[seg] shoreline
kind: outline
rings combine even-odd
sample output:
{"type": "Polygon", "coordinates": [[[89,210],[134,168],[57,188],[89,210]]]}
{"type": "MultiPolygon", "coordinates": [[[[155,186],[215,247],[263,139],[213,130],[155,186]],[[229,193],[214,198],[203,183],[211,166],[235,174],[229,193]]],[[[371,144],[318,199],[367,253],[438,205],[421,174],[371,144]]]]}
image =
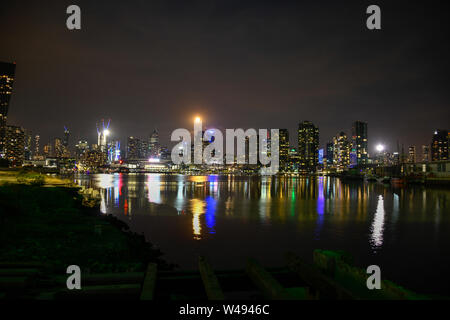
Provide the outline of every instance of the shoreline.
{"type": "Polygon", "coordinates": [[[157,263],[159,268],[166,270],[171,270],[176,266],[165,261],[160,257],[164,254],[146,240],[144,236],[130,231],[128,225],[111,215],[101,215],[98,204],[94,201],[87,202],[85,196],[80,193],[78,187],[60,186],[36,186],[16,183],[12,184],[0,184],[0,218],[2,222],[0,262],[33,262],[45,263],[51,266],[52,272],[65,272],[66,267],[74,264],[89,272],[105,272],[144,271],[148,263],[153,262],[157,263]]]}

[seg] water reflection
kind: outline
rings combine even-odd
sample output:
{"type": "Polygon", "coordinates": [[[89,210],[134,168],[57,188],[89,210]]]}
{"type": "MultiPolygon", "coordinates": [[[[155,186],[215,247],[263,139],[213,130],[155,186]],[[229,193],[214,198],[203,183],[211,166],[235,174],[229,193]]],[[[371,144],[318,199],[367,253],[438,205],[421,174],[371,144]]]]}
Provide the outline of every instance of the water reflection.
{"type": "Polygon", "coordinates": [[[384,201],[383,196],[379,195],[377,207],[372,225],[371,242],[373,246],[374,250],[380,248],[383,244],[384,219],[385,215],[384,206],[384,201]]]}
{"type": "Polygon", "coordinates": [[[386,223],[393,234],[400,225],[410,222],[423,222],[430,221],[438,227],[443,223],[449,223],[448,202],[449,190],[418,188],[391,188],[375,183],[343,183],[338,179],[326,177],[266,177],[204,176],[170,176],[154,174],[120,174],[110,175],[103,174],[90,176],[80,176],[75,180],[81,185],[97,188],[101,191],[101,211],[131,221],[137,215],[141,216],[172,215],[173,211],[181,219],[191,219],[189,229],[194,240],[205,240],[216,236],[223,219],[233,219],[239,223],[257,224],[269,228],[275,225],[283,224],[296,226],[297,232],[311,233],[310,239],[321,240],[327,238],[342,239],[351,234],[357,226],[365,225],[365,238],[358,238],[375,250],[386,246],[386,223]]]}

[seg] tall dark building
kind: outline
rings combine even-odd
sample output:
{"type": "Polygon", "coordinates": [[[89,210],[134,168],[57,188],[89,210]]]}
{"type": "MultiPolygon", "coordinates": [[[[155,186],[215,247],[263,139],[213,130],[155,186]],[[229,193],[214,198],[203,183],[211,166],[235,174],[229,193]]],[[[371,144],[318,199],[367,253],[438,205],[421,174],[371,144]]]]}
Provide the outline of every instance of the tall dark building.
{"type": "Polygon", "coordinates": [[[25,153],[26,135],[25,131],[22,127],[16,126],[7,125],[5,129],[5,142],[6,140],[5,147],[6,153],[5,157],[14,165],[21,165],[25,159],[25,153]]]}
{"type": "Polygon", "coordinates": [[[304,121],[299,124],[298,135],[298,145],[299,167],[300,171],[307,173],[310,172],[314,172],[318,163],[318,156],[319,134],[319,130],[312,122],[308,121],[304,121]]]}
{"type": "Polygon", "coordinates": [[[6,125],[9,106],[10,100],[12,93],[15,73],[15,69],[16,65],[10,63],[0,62],[0,157],[6,157],[6,140],[5,142],[7,130],[6,125]]]}
{"type": "Polygon", "coordinates": [[[150,136],[148,143],[149,156],[155,158],[159,156],[160,151],[159,134],[156,128],[150,136]]]}
{"type": "Polygon", "coordinates": [[[326,152],[325,156],[326,160],[326,166],[328,167],[333,166],[334,152],[334,143],[332,142],[328,142],[326,145],[326,152]]]}
{"type": "Polygon", "coordinates": [[[448,150],[449,138],[449,134],[448,130],[436,130],[433,136],[431,146],[431,161],[448,160],[449,158],[448,150]]]}
{"type": "Polygon", "coordinates": [[[140,157],[139,153],[140,149],[141,142],[139,138],[133,137],[128,137],[127,144],[127,159],[139,159],[140,157]]]}
{"type": "Polygon", "coordinates": [[[68,128],[66,127],[64,127],[64,133],[63,146],[67,148],[68,148],[69,144],[70,132],[68,128]]]}
{"type": "Polygon", "coordinates": [[[287,129],[279,129],[279,155],[280,169],[283,170],[287,170],[289,166],[289,152],[290,148],[289,137],[289,133],[287,129]]]}
{"type": "Polygon", "coordinates": [[[352,149],[351,151],[354,155],[355,159],[355,163],[351,163],[354,165],[363,165],[363,166],[368,164],[368,142],[367,123],[359,121],[354,121],[352,128],[352,149]]]}

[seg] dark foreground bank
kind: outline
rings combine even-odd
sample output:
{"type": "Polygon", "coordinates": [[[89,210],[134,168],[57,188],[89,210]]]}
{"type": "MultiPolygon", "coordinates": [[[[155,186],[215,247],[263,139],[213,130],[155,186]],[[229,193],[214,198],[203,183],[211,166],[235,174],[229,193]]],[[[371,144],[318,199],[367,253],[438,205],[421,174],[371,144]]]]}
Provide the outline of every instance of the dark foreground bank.
{"type": "Polygon", "coordinates": [[[52,272],[64,274],[68,265],[78,265],[83,270],[89,272],[123,272],[144,271],[149,263],[156,263],[161,270],[168,270],[173,267],[162,259],[162,252],[154,248],[143,236],[130,232],[127,225],[111,216],[100,215],[98,208],[90,208],[82,206],[82,198],[78,193],[78,189],[63,187],[45,187],[17,184],[7,184],[0,187],[0,262],[37,262],[46,264],[50,267],[52,272]]]}

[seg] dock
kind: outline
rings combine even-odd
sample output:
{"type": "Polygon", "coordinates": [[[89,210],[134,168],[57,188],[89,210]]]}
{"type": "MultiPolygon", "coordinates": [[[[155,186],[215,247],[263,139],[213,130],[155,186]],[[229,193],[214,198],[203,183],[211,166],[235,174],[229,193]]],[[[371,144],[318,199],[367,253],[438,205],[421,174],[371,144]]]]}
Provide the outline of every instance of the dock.
{"type": "Polygon", "coordinates": [[[155,263],[150,263],[144,272],[92,274],[81,274],[81,289],[68,290],[66,286],[67,274],[57,275],[48,272],[49,265],[32,262],[0,262],[0,299],[61,300],[143,300],[147,301],[194,300],[198,301],[247,300],[402,300],[430,299],[429,297],[411,292],[387,280],[383,280],[381,290],[369,290],[366,286],[367,275],[363,269],[353,266],[346,256],[338,252],[323,250],[314,250],[313,263],[308,263],[292,252],[286,254],[286,265],[278,268],[266,268],[254,259],[247,259],[244,270],[216,270],[205,257],[198,257],[198,270],[188,271],[160,271],[155,263]]]}

